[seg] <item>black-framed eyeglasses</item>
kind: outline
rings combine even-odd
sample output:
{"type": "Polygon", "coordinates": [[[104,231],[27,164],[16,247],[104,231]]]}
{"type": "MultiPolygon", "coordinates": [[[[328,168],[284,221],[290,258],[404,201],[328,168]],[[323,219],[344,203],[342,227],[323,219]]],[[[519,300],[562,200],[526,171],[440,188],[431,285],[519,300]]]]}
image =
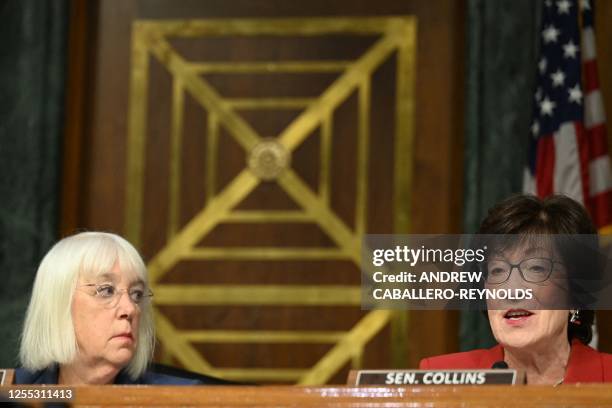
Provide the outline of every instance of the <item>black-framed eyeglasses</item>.
{"type": "Polygon", "coordinates": [[[139,306],[153,297],[153,293],[150,289],[141,286],[137,286],[127,289],[118,289],[112,284],[108,283],[96,284],[93,283],[89,284],[83,284],[82,287],[93,287],[95,290],[94,296],[106,307],[112,308],[116,307],[119,302],[119,300],[124,292],[128,294],[128,297],[133,304],[139,306]]]}
{"type": "Polygon", "coordinates": [[[484,271],[486,278],[486,283],[493,284],[502,284],[508,280],[514,268],[517,268],[523,280],[532,283],[541,283],[549,279],[554,269],[554,264],[564,264],[549,258],[543,258],[535,257],[524,259],[519,264],[514,264],[502,259],[491,259],[484,263],[484,271]]]}

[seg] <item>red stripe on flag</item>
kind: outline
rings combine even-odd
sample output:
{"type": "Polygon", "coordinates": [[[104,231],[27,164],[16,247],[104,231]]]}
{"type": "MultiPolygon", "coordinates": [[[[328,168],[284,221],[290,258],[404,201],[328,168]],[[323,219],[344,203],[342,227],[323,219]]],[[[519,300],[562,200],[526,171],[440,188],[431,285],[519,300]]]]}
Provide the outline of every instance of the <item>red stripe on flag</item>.
{"type": "Polygon", "coordinates": [[[609,154],[607,140],[607,132],[605,123],[602,123],[587,130],[588,138],[590,146],[591,154],[590,154],[592,159],[605,155],[609,154]]]}
{"type": "Polygon", "coordinates": [[[584,95],[592,91],[600,88],[599,85],[598,72],[597,65],[597,61],[593,59],[583,63],[584,81],[584,95]]]}
{"type": "Polygon", "coordinates": [[[555,154],[554,139],[552,135],[547,135],[541,137],[538,141],[536,163],[536,169],[535,173],[536,177],[536,189],[538,196],[545,197],[554,193],[554,177],[553,177],[555,162],[555,154]]]}
{"type": "Polygon", "coordinates": [[[589,135],[585,131],[583,124],[577,121],[574,125],[579,158],[580,173],[582,185],[582,192],[586,202],[590,194],[589,162],[592,157],[590,151],[589,135]]]}
{"type": "Polygon", "coordinates": [[[589,203],[589,209],[591,210],[591,214],[592,218],[598,229],[608,226],[612,224],[612,190],[608,190],[590,198],[589,203]]]}

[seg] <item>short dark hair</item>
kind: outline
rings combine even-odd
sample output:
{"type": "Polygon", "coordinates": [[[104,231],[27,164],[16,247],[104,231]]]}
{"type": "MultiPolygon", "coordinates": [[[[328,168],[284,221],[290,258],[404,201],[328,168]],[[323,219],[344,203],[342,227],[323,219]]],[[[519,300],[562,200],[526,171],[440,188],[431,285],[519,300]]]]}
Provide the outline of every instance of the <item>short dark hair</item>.
{"type": "Polygon", "coordinates": [[[500,202],[490,209],[481,224],[479,232],[483,234],[597,234],[597,231],[584,207],[573,199],[563,195],[552,195],[546,198],[542,199],[532,195],[514,195],[500,202]]]}
{"type": "MultiPolygon", "coordinates": [[[[579,203],[565,195],[552,195],[544,199],[531,195],[520,194],[512,196],[500,202],[491,208],[481,224],[479,234],[518,234],[522,235],[541,234],[592,234],[594,248],[598,246],[597,237],[597,230],[585,208],[579,203]]],[[[592,325],[594,318],[594,311],[581,309],[580,314],[580,319],[578,324],[568,321],[568,336],[569,340],[576,338],[588,345],[592,338],[592,325]]]]}

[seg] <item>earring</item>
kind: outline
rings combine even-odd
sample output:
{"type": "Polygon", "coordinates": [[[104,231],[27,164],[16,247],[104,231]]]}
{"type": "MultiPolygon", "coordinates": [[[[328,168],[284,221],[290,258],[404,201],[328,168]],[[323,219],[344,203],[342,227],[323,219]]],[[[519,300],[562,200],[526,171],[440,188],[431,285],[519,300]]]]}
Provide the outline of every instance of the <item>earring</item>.
{"type": "Polygon", "coordinates": [[[572,310],[571,312],[570,323],[579,325],[580,323],[580,311],[578,310],[572,310]]]}

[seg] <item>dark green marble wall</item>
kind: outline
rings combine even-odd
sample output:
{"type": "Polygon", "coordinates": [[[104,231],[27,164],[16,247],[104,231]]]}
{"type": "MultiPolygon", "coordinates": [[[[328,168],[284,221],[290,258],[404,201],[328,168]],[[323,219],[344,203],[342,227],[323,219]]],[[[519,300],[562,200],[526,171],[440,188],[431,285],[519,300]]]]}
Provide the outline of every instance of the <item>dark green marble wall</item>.
{"type": "Polygon", "coordinates": [[[37,266],[42,257],[57,238],[61,149],[62,141],[68,17],[68,0],[0,0],[0,252],[0,368],[16,365],[19,334],[37,266]]]}
{"type": "MultiPolygon", "coordinates": [[[[541,0],[469,0],[467,13],[466,114],[464,217],[465,232],[475,232],[488,209],[498,201],[522,189],[522,173],[526,158],[528,134],[532,111],[533,89],[539,48],[541,0]]],[[[462,315],[460,341],[462,350],[489,346],[493,342],[488,323],[480,312],[471,313],[466,312],[462,315]]]]}

